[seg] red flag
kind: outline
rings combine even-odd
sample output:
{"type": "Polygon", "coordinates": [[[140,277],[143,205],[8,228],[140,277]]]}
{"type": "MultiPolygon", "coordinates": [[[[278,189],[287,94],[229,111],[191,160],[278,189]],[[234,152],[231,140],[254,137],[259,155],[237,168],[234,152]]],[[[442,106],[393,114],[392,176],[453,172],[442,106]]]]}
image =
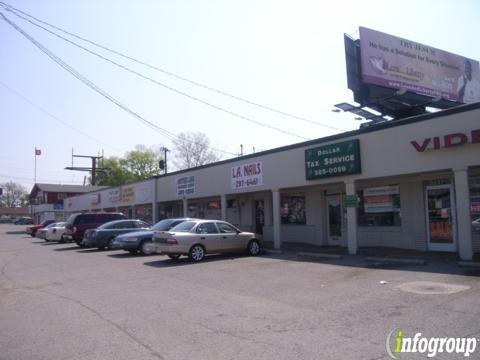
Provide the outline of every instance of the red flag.
{"type": "Polygon", "coordinates": [[[42,151],[41,153],[41,149],[36,149],[35,147],[35,155],[38,156],[36,155],[41,155],[42,151]]]}

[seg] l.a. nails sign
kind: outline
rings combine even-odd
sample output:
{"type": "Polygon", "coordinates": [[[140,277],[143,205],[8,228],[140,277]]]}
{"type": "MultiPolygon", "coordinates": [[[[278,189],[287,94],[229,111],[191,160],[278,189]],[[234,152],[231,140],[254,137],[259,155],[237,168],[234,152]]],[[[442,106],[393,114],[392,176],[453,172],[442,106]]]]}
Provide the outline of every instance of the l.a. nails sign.
{"type": "Polygon", "coordinates": [[[442,148],[449,148],[462,146],[469,143],[480,143],[480,129],[474,130],[467,134],[463,133],[454,133],[436,137],[426,138],[422,141],[418,142],[416,140],[410,141],[413,147],[419,152],[423,152],[427,150],[438,150],[442,148]]]}

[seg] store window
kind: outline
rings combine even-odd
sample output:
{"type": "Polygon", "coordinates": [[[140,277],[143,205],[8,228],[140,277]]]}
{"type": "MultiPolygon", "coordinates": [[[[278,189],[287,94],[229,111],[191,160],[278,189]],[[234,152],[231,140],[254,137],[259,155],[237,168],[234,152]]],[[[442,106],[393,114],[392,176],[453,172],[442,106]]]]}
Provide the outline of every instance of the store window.
{"type": "Polygon", "coordinates": [[[473,227],[476,232],[480,233],[480,176],[470,177],[470,209],[472,222],[476,221],[473,227]]]}
{"type": "Polygon", "coordinates": [[[295,224],[302,225],[306,224],[305,195],[285,195],[281,197],[281,224],[295,224]]]}
{"type": "Polygon", "coordinates": [[[135,207],[135,218],[150,223],[152,223],[153,219],[152,214],[152,209],[151,205],[140,205],[135,207]]]}
{"type": "Polygon", "coordinates": [[[360,200],[358,210],[358,226],[401,226],[400,201],[399,186],[397,185],[367,188],[360,190],[357,194],[360,200]]]}

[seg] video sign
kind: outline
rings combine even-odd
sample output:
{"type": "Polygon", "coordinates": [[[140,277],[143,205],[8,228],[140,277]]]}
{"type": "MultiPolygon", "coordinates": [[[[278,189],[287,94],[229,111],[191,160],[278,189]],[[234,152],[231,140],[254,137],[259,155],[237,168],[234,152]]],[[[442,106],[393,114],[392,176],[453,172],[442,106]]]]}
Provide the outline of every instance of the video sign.
{"type": "Polygon", "coordinates": [[[480,69],[478,61],[470,59],[418,43],[366,28],[360,26],[360,45],[361,53],[362,79],[364,83],[372,84],[397,89],[403,89],[420,94],[433,97],[440,96],[445,99],[466,103],[480,102],[480,69]]]}

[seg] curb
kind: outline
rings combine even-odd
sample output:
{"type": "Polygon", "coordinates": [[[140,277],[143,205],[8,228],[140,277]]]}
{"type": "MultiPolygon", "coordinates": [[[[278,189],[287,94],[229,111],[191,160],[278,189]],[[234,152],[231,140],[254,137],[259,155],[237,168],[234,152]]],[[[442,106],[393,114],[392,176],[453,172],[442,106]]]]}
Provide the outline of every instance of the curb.
{"type": "Polygon", "coordinates": [[[296,256],[314,258],[325,259],[329,259],[338,260],[343,259],[343,256],[342,255],[334,254],[320,253],[302,252],[298,252],[296,256]]]}
{"type": "Polygon", "coordinates": [[[367,257],[363,259],[368,262],[373,262],[394,263],[404,264],[419,265],[425,265],[426,263],[427,262],[423,259],[418,259],[400,258],[396,258],[376,257],[367,257]]]}
{"type": "Polygon", "coordinates": [[[278,255],[283,254],[283,251],[282,250],[270,249],[262,249],[263,253],[270,254],[278,255]]]}
{"type": "Polygon", "coordinates": [[[466,261],[459,261],[457,264],[458,266],[463,267],[476,268],[480,268],[480,262],[466,261]]]}

